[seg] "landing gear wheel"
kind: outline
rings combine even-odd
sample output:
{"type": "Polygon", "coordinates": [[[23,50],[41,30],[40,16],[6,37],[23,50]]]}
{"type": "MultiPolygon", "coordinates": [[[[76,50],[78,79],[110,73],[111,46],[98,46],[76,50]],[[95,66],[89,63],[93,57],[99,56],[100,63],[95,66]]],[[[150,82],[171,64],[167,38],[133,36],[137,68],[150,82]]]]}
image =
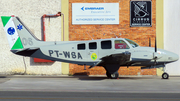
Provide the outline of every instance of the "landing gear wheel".
{"type": "Polygon", "coordinates": [[[111,79],[117,79],[119,77],[119,73],[118,72],[114,72],[116,73],[111,74],[111,79]]]}
{"type": "Polygon", "coordinates": [[[119,77],[119,73],[118,72],[114,72],[116,73],[111,74],[108,72],[106,72],[107,77],[113,79],[117,79],[119,77]]]}
{"type": "Polygon", "coordinates": [[[107,77],[110,78],[111,78],[111,74],[108,72],[106,72],[107,77]]]}
{"type": "Polygon", "coordinates": [[[168,73],[163,73],[162,75],[162,79],[168,79],[169,77],[168,73]]]}

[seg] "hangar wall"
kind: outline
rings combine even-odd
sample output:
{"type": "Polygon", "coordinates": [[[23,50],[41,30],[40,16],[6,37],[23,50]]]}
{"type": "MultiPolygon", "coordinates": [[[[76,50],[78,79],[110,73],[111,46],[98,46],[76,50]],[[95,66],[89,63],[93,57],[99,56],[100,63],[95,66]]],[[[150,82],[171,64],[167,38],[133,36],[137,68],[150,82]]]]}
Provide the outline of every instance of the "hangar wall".
{"type": "MultiPolygon", "coordinates": [[[[41,34],[42,36],[42,29],[41,24],[42,26],[41,18],[43,14],[56,14],[56,13],[61,11],[61,1],[67,1],[68,3],[68,0],[1,0],[0,7],[0,16],[9,16],[14,15],[19,17],[30,30],[34,33],[37,38],[42,39],[41,34]]],[[[3,25],[1,23],[0,25],[0,35],[1,33],[0,41],[1,39],[0,46],[0,74],[25,74],[23,73],[30,75],[30,74],[49,75],[58,75],[62,73],[61,68],[61,62],[47,63],[35,63],[33,62],[33,58],[18,56],[11,53],[5,33],[3,29],[3,25]]],[[[61,24],[62,20],[60,16],[56,18],[46,18],[46,37],[47,41],[60,41],[61,39],[61,24]]],[[[66,75],[68,73],[67,69],[63,69],[66,75]]],[[[64,66],[68,67],[68,64],[64,66]]]]}
{"type": "MultiPolygon", "coordinates": [[[[180,13],[180,0],[164,0],[164,49],[175,53],[179,55],[180,57],[180,49],[179,45],[180,41],[180,30],[179,32],[180,24],[180,19],[179,21],[180,13]]],[[[169,73],[170,76],[175,75],[180,75],[180,60],[177,61],[173,63],[169,64],[166,65],[166,72],[169,73]]]]}
{"type": "MultiPolygon", "coordinates": [[[[114,38],[117,36],[121,38],[127,38],[132,40],[136,42],[141,46],[148,46],[149,44],[149,40],[147,39],[151,38],[151,44],[153,47],[155,42],[156,26],[156,0],[152,0],[152,27],[130,27],[130,0],[69,0],[69,39],[70,41],[77,40],[91,40],[91,37],[93,37],[93,39],[97,39],[114,38]],[[72,25],[72,3],[119,3],[119,24],[117,25],[72,25]]],[[[70,64],[69,71],[70,74],[74,75],[78,74],[89,75],[105,75],[106,72],[105,72],[104,68],[100,67],[96,67],[91,69],[83,70],[85,68],[82,66],[71,64],[70,64]]],[[[130,68],[125,67],[121,67],[119,70],[119,74],[122,75],[156,75],[156,69],[145,70],[141,70],[140,67],[128,67],[130,68]]]]}
{"type": "MultiPolygon", "coordinates": [[[[180,48],[178,47],[180,42],[179,37],[180,33],[179,32],[179,28],[180,24],[179,21],[179,17],[180,13],[177,11],[180,11],[180,6],[179,8],[180,2],[179,0],[157,0],[156,7],[156,13],[157,11],[156,17],[157,21],[156,22],[156,26],[157,44],[158,48],[164,49],[175,53],[179,55],[180,57],[180,48]]],[[[180,75],[180,60],[177,61],[166,65],[165,72],[167,72],[170,76],[174,76],[180,75]]],[[[162,75],[163,71],[164,72],[162,68],[158,69],[157,70],[157,75],[162,75]]]]}

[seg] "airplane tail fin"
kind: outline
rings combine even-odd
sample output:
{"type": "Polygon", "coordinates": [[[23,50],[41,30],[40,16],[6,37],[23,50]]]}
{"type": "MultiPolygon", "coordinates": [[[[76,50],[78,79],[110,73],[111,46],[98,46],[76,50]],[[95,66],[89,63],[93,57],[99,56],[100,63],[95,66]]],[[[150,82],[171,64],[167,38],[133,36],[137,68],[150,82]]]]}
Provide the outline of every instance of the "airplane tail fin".
{"type": "Polygon", "coordinates": [[[38,47],[40,43],[39,44],[40,40],[35,37],[28,29],[20,20],[18,17],[10,16],[1,16],[2,21],[4,28],[5,33],[6,31],[6,35],[8,39],[9,45],[12,51],[13,50],[20,50],[30,48],[38,47]]]}

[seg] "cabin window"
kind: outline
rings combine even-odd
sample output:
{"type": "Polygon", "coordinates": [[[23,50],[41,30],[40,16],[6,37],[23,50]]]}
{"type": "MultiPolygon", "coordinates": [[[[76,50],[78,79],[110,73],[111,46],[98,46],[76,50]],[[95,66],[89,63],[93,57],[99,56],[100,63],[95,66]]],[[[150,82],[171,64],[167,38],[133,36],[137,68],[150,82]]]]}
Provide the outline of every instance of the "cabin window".
{"type": "Polygon", "coordinates": [[[77,46],[78,50],[85,50],[85,43],[81,43],[83,44],[78,44],[77,46]]]}
{"type": "Polygon", "coordinates": [[[101,41],[101,49],[111,49],[112,48],[111,45],[111,40],[106,40],[108,41],[101,41]]]}
{"type": "Polygon", "coordinates": [[[115,40],[115,49],[129,49],[129,46],[122,40],[115,40]]]}
{"type": "Polygon", "coordinates": [[[89,49],[97,49],[97,43],[96,42],[93,42],[89,43],[89,49]]]}

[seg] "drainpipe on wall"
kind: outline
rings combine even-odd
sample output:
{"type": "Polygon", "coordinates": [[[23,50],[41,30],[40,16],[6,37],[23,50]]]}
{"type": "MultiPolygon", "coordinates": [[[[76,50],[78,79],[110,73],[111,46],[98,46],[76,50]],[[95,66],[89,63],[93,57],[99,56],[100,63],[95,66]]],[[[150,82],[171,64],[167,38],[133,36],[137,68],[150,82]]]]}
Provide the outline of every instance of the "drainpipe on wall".
{"type": "MultiPolygon", "coordinates": [[[[63,42],[64,40],[64,15],[60,12],[56,13],[58,14],[45,14],[42,16],[43,28],[43,41],[47,40],[46,39],[45,30],[45,18],[48,17],[57,17],[63,15],[63,42]]],[[[53,61],[44,59],[34,58],[34,62],[55,62],[53,61]]]]}
{"type": "Polygon", "coordinates": [[[43,22],[43,41],[47,40],[46,39],[45,34],[45,18],[48,17],[57,17],[63,15],[63,42],[64,40],[64,15],[60,12],[56,13],[58,14],[44,14],[43,16],[43,20],[42,18],[43,22]]]}

